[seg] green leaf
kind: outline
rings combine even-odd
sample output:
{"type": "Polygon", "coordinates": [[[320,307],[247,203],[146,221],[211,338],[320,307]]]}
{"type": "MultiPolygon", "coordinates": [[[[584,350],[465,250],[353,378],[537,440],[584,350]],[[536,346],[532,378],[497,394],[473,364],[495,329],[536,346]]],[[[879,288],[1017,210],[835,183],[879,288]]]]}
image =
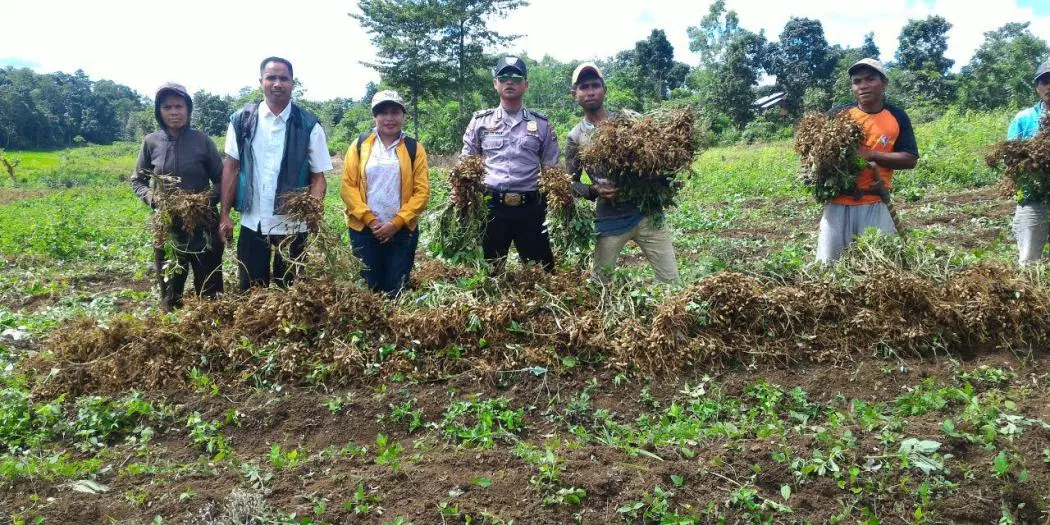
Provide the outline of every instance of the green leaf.
{"type": "Polygon", "coordinates": [[[780,488],[781,495],[783,500],[787,501],[790,497],[792,493],[792,490],[790,486],[785,484],[780,488]]]}
{"type": "Polygon", "coordinates": [[[929,474],[932,472],[943,468],[943,460],[931,456],[940,448],[941,443],[931,440],[920,440],[916,438],[909,438],[902,441],[898,453],[906,457],[909,462],[914,466],[922,470],[924,474],[929,474]]]}
{"type": "Polygon", "coordinates": [[[680,487],[683,485],[684,481],[684,477],[679,475],[671,475],[670,477],[672,482],[676,487],[680,487]]]}
{"type": "Polygon", "coordinates": [[[492,479],[487,476],[482,476],[476,477],[472,476],[470,479],[470,484],[483,488],[489,488],[492,484],[492,479]]]}
{"type": "Polygon", "coordinates": [[[995,458],[993,462],[994,469],[997,476],[1001,476],[1005,475],[1009,468],[1009,462],[1006,455],[1006,451],[1000,451],[998,455],[995,458]]]}

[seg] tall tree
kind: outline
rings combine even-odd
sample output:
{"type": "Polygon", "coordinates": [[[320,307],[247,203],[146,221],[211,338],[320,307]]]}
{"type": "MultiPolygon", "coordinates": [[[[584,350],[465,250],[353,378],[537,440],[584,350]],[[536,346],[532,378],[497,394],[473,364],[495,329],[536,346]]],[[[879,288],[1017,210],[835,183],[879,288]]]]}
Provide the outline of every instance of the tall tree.
{"type": "Polygon", "coordinates": [[[690,75],[689,85],[698,92],[700,99],[709,112],[721,114],[739,129],[753,118],[752,105],[755,98],[754,87],[761,71],[767,68],[769,45],[762,31],[756,34],[741,27],[737,12],[726,9],[724,0],[716,0],[711,6],[699,25],[688,29],[691,50],[700,54],[700,67],[690,75]]]}
{"type": "Polygon", "coordinates": [[[711,74],[704,98],[710,106],[718,108],[730,117],[734,125],[741,128],[753,118],[752,105],[755,99],[753,88],[757,81],[767,43],[764,35],[744,30],[739,32],[730,40],[718,62],[709,67],[711,74]]]}
{"type": "Polygon", "coordinates": [[[734,11],[726,11],[725,0],[717,0],[710,5],[708,13],[701,20],[699,26],[692,26],[687,28],[690,50],[700,54],[702,66],[718,63],[735,35],[740,31],[738,14],[734,11]]]}
{"type": "Polygon", "coordinates": [[[489,25],[493,19],[504,18],[512,11],[522,6],[528,5],[525,0],[439,0],[437,7],[441,14],[440,21],[441,44],[443,57],[455,71],[454,89],[459,105],[459,112],[461,120],[468,113],[464,99],[476,84],[476,74],[488,64],[484,53],[494,47],[500,47],[516,39],[520,35],[505,35],[492,30],[489,25]]]}
{"type": "Polygon", "coordinates": [[[867,58],[867,57],[879,59],[880,55],[880,50],[874,41],[874,32],[869,32],[865,35],[863,44],[860,50],[861,58],[867,58]]]}
{"type": "Polygon", "coordinates": [[[607,90],[606,103],[610,108],[639,110],[643,110],[641,93],[644,87],[634,59],[634,48],[621,51],[609,58],[598,62],[605,76],[607,90]]]}
{"type": "Polygon", "coordinates": [[[898,66],[906,70],[915,71],[927,70],[934,71],[942,75],[946,74],[955,61],[944,57],[947,46],[947,32],[953,27],[946,19],[940,16],[932,16],[921,20],[911,20],[903,27],[899,37],[899,45],[895,57],[898,66]]]}
{"type": "Polygon", "coordinates": [[[1018,23],[1009,23],[993,31],[986,32],[984,41],[974,54],[969,64],[961,69],[959,100],[965,107],[979,109],[991,109],[1007,106],[1018,107],[1029,104],[1034,100],[1031,75],[1036,65],[1050,58],[1050,47],[1047,42],[1031,33],[1029,29],[1030,22],[1018,23]]]}
{"type": "Polygon", "coordinates": [[[220,96],[200,89],[192,96],[194,105],[191,120],[193,127],[211,136],[224,135],[228,125],[230,114],[236,109],[229,106],[230,100],[225,100],[220,96]]]}
{"type": "Polygon", "coordinates": [[[635,46],[634,57],[639,73],[644,79],[648,79],[650,85],[645,91],[658,100],[666,100],[669,93],[667,82],[668,76],[674,66],[674,52],[672,44],[668,40],[664,31],[659,29],[654,29],[646,40],[638,41],[635,46]]]}
{"type": "Polygon", "coordinates": [[[948,71],[955,62],[944,56],[947,46],[947,34],[952,26],[947,20],[940,16],[931,16],[921,20],[911,20],[903,27],[899,37],[900,43],[895,55],[897,70],[893,76],[899,94],[906,104],[928,103],[945,104],[954,98],[954,80],[948,71]]]}
{"type": "Polygon", "coordinates": [[[606,77],[606,83],[609,91],[607,97],[610,102],[610,106],[640,111],[644,109],[645,94],[648,84],[641,74],[635,49],[631,48],[619,52],[600,64],[606,77]]]}
{"type": "Polygon", "coordinates": [[[415,134],[419,136],[419,103],[423,98],[447,92],[455,74],[443,58],[442,33],[442,12],[438,0],[359,0],[360,14],[350,13],[371,36],[372,42],[378,50],[376,62],[361,62],[381,73],[384,82],[408,94],[415,134]]]}
{"type": "Polygon", "coordinates": [[[835,57],[826,40],[821,22],[813,19],[792,17],[786,24],[780,36],[771,61],[772,73],[776,75],[778,84],[786,93],[785,99],[789,112],[795,115],[799,114],[803,108],[803,98],[807,89],[814,89],[830,92],[831,76],[835,63],[835,57]]]}

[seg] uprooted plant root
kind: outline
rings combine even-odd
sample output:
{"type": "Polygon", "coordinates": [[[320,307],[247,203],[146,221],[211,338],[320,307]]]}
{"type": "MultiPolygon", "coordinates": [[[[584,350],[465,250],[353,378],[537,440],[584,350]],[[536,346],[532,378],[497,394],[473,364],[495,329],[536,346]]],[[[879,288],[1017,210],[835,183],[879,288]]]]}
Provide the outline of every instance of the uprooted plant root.
{"type": "Polygon", "coordinates": [[[179,179],[175,176],[150,173],[154,212],[150,219],[150,231],[155,247],[163,247],[171,238],[173,228],[177,227],[187,234],[191,234],[201,227],[218,225],[218,215],[211,191],[195,192],[188,192],[178,187],[179,179]]]}
{"type": "Polygon", "coordinates": [[[580,158],[584,169],[593,177],[606,178],[618,188],[618,200],[632,202],[659,227],[663,222],[665,209],[675,206],[675,199],[680,188],[678,174],[690,171],[694,157],[700,150],[700,138],[695,124],[696,118],[694,107],[684,106],[660,110],[644,116],[618,115],[599,124],[589,144],[580,151],[580,158]]]}
{"type": "Polygon", "coordinates": [[[985,159],[988,166],[997,169],[1001,169],[1004,177],[1004,186],[1017,196],[1019,202],[1026,194],[1029,199],[1040,201],[1050,198],[1050,115],[1043,117],[1039,132],[1031,140],[1014,140],[999,142],[993,146],[985,159]]]}
{"type": "Polygon", "coordinates": [[[800,154],[801,168],[799,176],[800,180],[811,192],[818,202],[825,202],[837,196],[850,193],[855,189],[857,175],[867,166],[867,162],[857,156],[857,150],[864,136],[862,127],[849,116],[848,112],[843,111],[830,118],[820,113],[810,112],[803,116],[795,130],[795,150],[800,154]]]}
{"type": "Polygon", "coordinates": [[[485,173],[483,161],[480,156],[468,156],[460,160],[449,173],[450,189],[448,201],[439,213],[438,245],[443,255],[454,258],[460,254],[473,251],[480,245],[488,215],[484,181],[485,173]]]}
{"type": "Polygon", "coordinates": [[[875,268],[847,285],[809,277],[790,284],[765,283],[756,278],[730,272],[713,275],[673,294],[642,316],[619,318],[601,311],[599,291],[576,276],[550,275],[531,267],[509,274],[486,294],[458,294],[442,305],[423,306],[387,301],[352,284],[321,280],[302,280],[288,289],[254,289],[244,295],[228,295],[212,301],[193,301],[174,319],[157,314],[142,318],[118,317],[102,324],[80,318],[55,331],[47,346],[54,352],[31,359],[26,366],[39,372],[36,389],[48,392],[122,391],[131,388],[183,388],[193,367],[236,382],[260,377],[287,382],[332,382],[396,374],[424,380],[469,372],[486,378],[496,371],[538,366],[557,367],[561,359],[551,348],[585,362],[625,370],[669,375],[687,369],[719,367],[740,360],[773,363],[838,363],[872,355],[906,357],[989,350],[1044,349],[1050,342],[1050,290],[1004,267],[984,265],[958,271],[939,282],[903,270],[875,268]]]}

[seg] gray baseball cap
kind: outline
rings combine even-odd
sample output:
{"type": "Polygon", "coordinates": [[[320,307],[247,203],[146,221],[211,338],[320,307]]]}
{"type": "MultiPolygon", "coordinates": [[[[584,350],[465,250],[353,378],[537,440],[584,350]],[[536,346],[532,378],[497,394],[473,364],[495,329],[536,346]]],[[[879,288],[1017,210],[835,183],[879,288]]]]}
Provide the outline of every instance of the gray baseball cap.
{"type": "Polygon", "coordinates": [[[1043,62],[1038,68],[1034,76],[1033,82],[1038,82],[1039,78],[1046,74],[1050,73],[1050,62],[1043,62]]]}

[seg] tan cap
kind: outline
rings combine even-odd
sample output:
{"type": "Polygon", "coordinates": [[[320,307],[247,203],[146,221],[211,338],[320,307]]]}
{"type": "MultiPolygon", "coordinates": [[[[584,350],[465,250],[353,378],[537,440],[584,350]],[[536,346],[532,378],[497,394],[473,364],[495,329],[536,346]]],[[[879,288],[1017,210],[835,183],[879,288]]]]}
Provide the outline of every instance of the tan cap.
{"type": "Polygon", "coordinates": [[[879,61],[873,58],[864,58],[851,65],[847,71],[847,74],[851,76],[859,69],[866,67],[873,69],[879,73],[885,78],[887,77],[883,64],[879,61]]]}
{"type": "Polygon", "coordinates": [[[604,75],[595,63],[589,62],[585,62],[578,65],[573,72],[572,77],[571,85],[575,86],[578,82],[580,77],[585,71],[590,70],[594,72],[598,77],[604,81],[604,75]]]}
{"type": "Polygon", "coordinates": [[[397,104],[404,112],[406,109],[402,98],[395,90],[385,90],[375,93],[371,102],[371,108],[373,112],[382,104],[387,102],[397,104]]]}

